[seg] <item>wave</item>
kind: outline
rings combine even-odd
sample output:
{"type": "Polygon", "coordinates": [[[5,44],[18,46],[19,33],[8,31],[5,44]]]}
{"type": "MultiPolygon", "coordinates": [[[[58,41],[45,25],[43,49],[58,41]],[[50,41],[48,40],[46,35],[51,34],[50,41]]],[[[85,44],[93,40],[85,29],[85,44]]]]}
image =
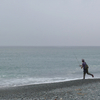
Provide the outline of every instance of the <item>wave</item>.
{"type": "Polygon", "coordinates": [[[14,87],[18,86],[31,85],[38,84],[51,83],[61,82],[73,80],[82,79],[82,78],[69,79],[65,78],[57,77],[55,78],[25,78],[19,79],[21,78],[17,79],[11,79],[1,80],[0,84],[0,88],[5,87],[14,87]]]}

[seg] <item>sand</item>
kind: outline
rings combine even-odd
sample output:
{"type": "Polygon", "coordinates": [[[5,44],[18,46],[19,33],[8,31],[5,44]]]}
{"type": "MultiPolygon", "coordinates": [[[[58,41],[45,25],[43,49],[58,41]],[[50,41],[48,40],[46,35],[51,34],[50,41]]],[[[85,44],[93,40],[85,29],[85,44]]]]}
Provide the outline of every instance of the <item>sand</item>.
{"type": "Polygon", "coordinates": [[[81,80],[76,80],[64,82],[54,83],[43,84],[37,85],[28,85],[24,86],[12,87],[0,88],[0,100],[100,100],[100,79],[87,79],[83,80],[83,79],[81,80]]]}

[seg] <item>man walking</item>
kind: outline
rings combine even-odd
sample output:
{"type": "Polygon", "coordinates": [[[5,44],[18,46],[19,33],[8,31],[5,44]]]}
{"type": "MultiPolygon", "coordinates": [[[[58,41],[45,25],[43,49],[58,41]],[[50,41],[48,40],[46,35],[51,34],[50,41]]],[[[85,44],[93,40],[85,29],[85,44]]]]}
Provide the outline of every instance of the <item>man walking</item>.
{"type": "Polygon", "coordinates": [[[94,75],[88,72],[88,68],[89,68],[84,59],[82,59],[82,65],[80,65],[82,70],[83,67],[83,79],[85,79],[86,72],[88,75],[92,75],[90,76],[94,77],[94,75]]]}

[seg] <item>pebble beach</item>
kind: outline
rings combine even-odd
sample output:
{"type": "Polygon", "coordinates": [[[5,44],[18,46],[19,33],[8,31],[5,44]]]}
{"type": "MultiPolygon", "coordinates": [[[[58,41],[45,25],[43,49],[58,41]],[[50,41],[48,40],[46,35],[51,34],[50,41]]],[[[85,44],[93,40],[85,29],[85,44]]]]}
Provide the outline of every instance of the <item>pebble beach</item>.
{"type": "Polygon", "coordinates": [[[24,86],[12,87],[0,88],[0,100],[100,100],[100,79],[87,79],[83,80],[83,79],[81,80],[76,80],[63,82],[55,83],[42,84],[34,85],[28,85],[24,86]]]}

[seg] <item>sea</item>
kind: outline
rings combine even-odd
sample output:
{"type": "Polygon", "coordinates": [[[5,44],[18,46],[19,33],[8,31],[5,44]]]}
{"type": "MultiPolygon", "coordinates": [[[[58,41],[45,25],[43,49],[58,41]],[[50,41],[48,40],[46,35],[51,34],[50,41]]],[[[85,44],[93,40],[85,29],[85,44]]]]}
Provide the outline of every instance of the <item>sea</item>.
{"type": "Polygon", "coordinates": [[[93,74],[94,74],[94,78],[93,78],[89,75],[86,75],[86,79],[90,78],[89,79],[100,78],[100,47],[94,46],[82,46],[59,46],[1,46],[0,49],[0,88],[5,87],[12,87],[28,85],[40,84],[49,83],[61,82],[75,80],[82,79],[83,77],[83,70],[79,65],[83,64],[82,63],[81,60],[84,59],[88,65],[89,67],[89,72],[93,74]]]}

